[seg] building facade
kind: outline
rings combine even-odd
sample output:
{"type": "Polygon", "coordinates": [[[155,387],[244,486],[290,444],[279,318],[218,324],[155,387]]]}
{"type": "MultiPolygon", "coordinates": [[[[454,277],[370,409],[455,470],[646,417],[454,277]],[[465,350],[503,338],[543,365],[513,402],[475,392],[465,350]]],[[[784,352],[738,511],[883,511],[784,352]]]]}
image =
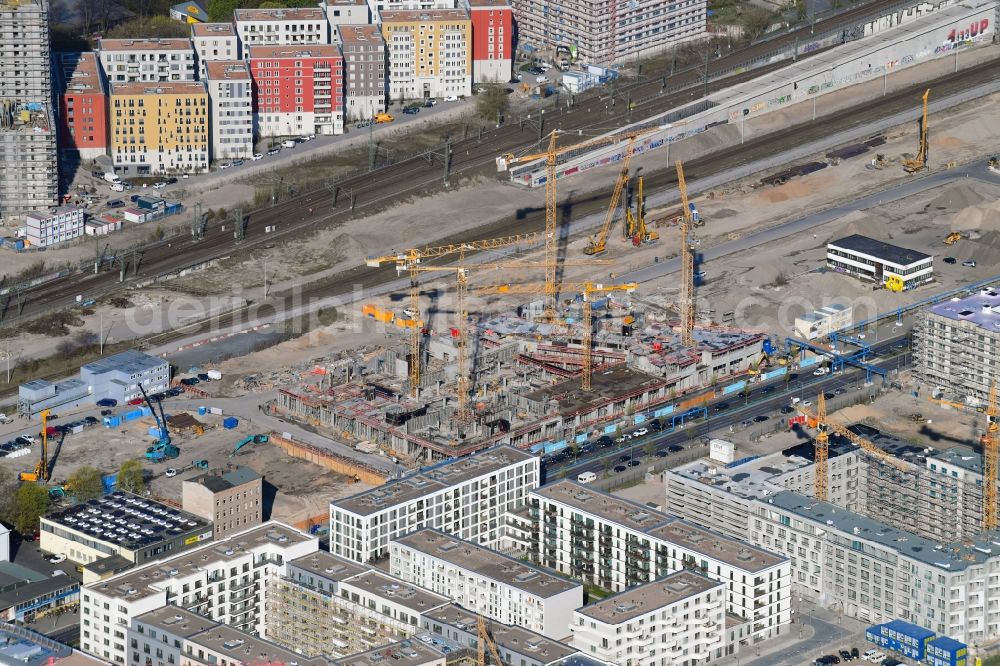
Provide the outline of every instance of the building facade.
{"type": "Polygon", "coordinates": [[[25,217],[25,239],[30,247],[41,248],[47,247],[75,239],[84,235],[85,212],[82,208],[75,206],[62,206],[50,212],[36,212],[28,213],[25,217]]]}
{"type": "Polygon", "coordinates": [[[253,90],[249,67],[245,61],[234,60],[230,61],[217,60],[206,63],[206,82],[209,101],[210,128],[212,140],[211,160],[239,159],[252,157],[254,153],[253,120],[253,90]]]}
{"type": "Polygon", "coordinates": [[[108,152],[108,93],[105,79],[96,52],[79,53],[59,53],[53,55],[53,66],[56,76],[56,97],[58,101],[59,135],[58,144],[61,152],[74,153],[82,159],[93,159],[108,152]]]}
{"type": "Polygon", "coordinates": [[[191,39],[197,58],[200,79],[205,79],[207,74],[206,63],[213,61],[233,61],[242,59],[242,52],[239,38],[232,23],[193,23],[191,27],[191,39]]]}
{"type": "Polygon", "coordinates": [[[174,173],[195,173],[206,171],[209,165],[209,113],[208,96],[204,82],[185,82],[156,84],[130,83],[111,85],[110,120],[111,155],[115,173],[125,175],[152,175],[174,173]]]}
{"type": "Polygon", "coordinates": [[[255,92],[254,114],[256,131],[259,137],[296,136],[312,134],[342,134],[344,129],[343,57],[339,45],[324,45],[319,44],[300,48],[277,46],[250,46],[249,51],[250,68],[255,92]]]}
{"type": "Polygon", "coordinates": [[[150,38],[146,39],[101,39],[97,42],[101,65],[110,84],[132,83],[161,83],[195,81],[199,78],[194,49],[190,39],[172,38],[150,38]]]}
{"type": "Polygon", "coordinates": [[[962,298],[943,302],[925,309],[914,329],[913,341],[916,373],[926,382],[951,398],[974,405],[984,404],[989,395],[990,387],[999,380],[998,357],[1000,350],[1000,290],[993,286],[980,289],[976,294],[962,298]]]}
{"type": "Polygon", "coordinates": [[[794,325],[795,333],[804,340],[812,340],[825,337],[831,333],[853,325],[853,307],[844,304],[836,303],[811,312],[805,313],[795,318],[794,325]]]}
{"type": "Polygon", "coordinates": [[[330,44],[330,34],[329,27],[324,10],[317,7],[282,9],[235,9],[234,14],[234,22],[241,44],[244,49],[260,46],[297,46],[330,44]]]}
{"type": "Polygon", "coordinates": [[[528,493],[539,484],[539,457],[511,447],[498,447],[443,463],[432,469],[389,482],[380,487],[346,498],[333,501],[330,506],[330,549],[332,553],[355,561],[364,562],[387,557],[391,540],[424,527],[432,527],[477,544],[492,546],[501,538],[502,515],[528,502],[528,493]]]}
{"type": "Polygon", "coordinates": [[[626,4],[610,0],[591,3],[580,3],[569,0],[513,0],[514,15],[518,26],[518,42],[536,49],[553,53],[558,49],[580,62],[608,65],[628,59],[665,51],[680,43],[705,37],[707,25],[707,0],[683,0],[679,2],[666,2],[662,0],[640,0],[626,4]]]}
{"type": "Polygon", "coordinates": [[[381,25],[388,56],[390,101],[397,101],[471,95],[472,73],[472,23],[465,9],[436,9],[432,10],[388,10],[381,12],[381,25]]]}
{"type": "Polygon", "coordinates": [[[53,110],[49,36],[48,0],[0,0],[0,68],[3,72],[0,82],[0,98],[7,110],[0,118],[0,221],[7,223],[21,222],[25,213],[49,209],[58,204],[58,184],[57,125],[53,110]]]}
{"type": "Polygon", "coordinates": [[[377,114],[385,112],[387,107],[386,46],[378,27],[373,25],[339,25],[336,29],[343,50],[344,64],[345,120],[349,122],[365,119],[373,119],[377,114]]]}
{"type": "Polygon", "coordinates": [[[323,6],[325,10],[327,19],[331,29],[331,39],[335,44],[337,40],[333,32],[338,26],[357,25],[372,25],[372,12],[365,0],[326,0],[323,6]]]}
{"type": "Polygon", "coordinates": [[[933,280],[933,256],[916,251],[892,245],[863,236],[856,234],[827,243],[827,267],[883,286],[892,278],[897,278],[902,281],[903,289],[907,290],[933,280]]]}
{"type": "Polygon", "coordinates": [[[617,666],[638,666],[648,664],[692,664],[705,663],[714,657],[721,657],[725,651],[726,619],[725,584],[689,571],[680,571],[575,610],[571,644],[585,654],[617,666]]]}
{"type": "Polygon", "coordinates": [[[166,390],[170,383],[170,367],[166,360],[134,350],[128,350],[87,364],[80,367],[80,379],[88,385],[95,401],[107,398],[116,400],[121,404],[143,396],[139,388],[140,383],[149,396],[166,390]]]}
{"type": "Polygon", "coordinates": [[[472,47],[473,81],[477,83],[491,82],[506,83],[511,79],[513,73],[514,43],[513,8],[507,0],[465,0],[466,7],[469,12],[472,26],[472,47]]]}
{"type": "Polygon", "coordinates": [[[782,634],[790,621],[790,564],[787,558],[652,509],[593,489],[578,483],[564,480],[541,487],[531,493],[532,518],[534,525],[531,548],[533,557],[539,563],[583,582],[617,592],[689,568],[728,585],[726,611],[748,625],[748,636],[755,641],[782,634]]]}
{"type": "Polygon", "coordinates": [[[258,526],[262,523],[263,477],[253,470],[243,465],[224,471],[220,470],[200,475],[182,482],[182,505],[184,510],[213,523],[213,536],[217,541],[231,534],[258,526]]]}
{"type": "Polygon", "coordinates": [[[583,589],[581,585],[501,554],[434,529],[424,528],[390,542],[390,574],[443,595],[469,610],[505,624],[521,626],[553,639],[559,639],[568,635],[573,610],[583,605],[583,589]]]}

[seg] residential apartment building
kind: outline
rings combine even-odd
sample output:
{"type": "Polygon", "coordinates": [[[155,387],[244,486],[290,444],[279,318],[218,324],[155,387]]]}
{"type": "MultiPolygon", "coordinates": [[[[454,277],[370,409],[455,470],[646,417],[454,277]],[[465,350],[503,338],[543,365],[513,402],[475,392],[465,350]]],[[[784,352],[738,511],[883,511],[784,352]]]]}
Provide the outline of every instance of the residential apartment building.
{"type": "Polygon", "coordinates": [[[572,582],[536,567],[431,528],[423,528],[405,536],[398,537],[390,543],[390,574],[444,595],[471,611],[506,624],[521,626],[553,639],[560,639],[568,636],[573,610],[583,605],[583,588],[581,584],[572,582]]]}
{"type": "Polygon", "coordinates": [[[290,527],[274,522],[269,522],[259,527],[235,534],[220,542],[214,542],[168,559],[154,561],[111,577],[86,585],[81,592],[81,623],[80,650],[116,664],[130,664],[134,647],[125,634],[138,616],[169,606],[175,614],[178,606],[235,629],[235,640],[245,640],[245,631],[263,635],[269,608],[267,602],[267,582],[284,574],[286,561],[304,556],[318,550],[318,540],[290,527]]]}
{"type": "MultiPolygon", "coordinates": [[[[372,23],[372,12],[365,0],[326,0],[323,6],[332,32],[339,26],[356,25],[368,25],[372,23]]],[[[337,43],[335,34],[331,33],[332,42],[337,43]]]]}
{"type": "Polygon", "coordinates": [[[683,42],[704,38],[707,27],[707,0],[682,0],[675,2],[660,0],[639,0],[625,4],[610,0],[582,4],[571,0],[512,0],[515,19],[518,26],[518,42],[536,49],[553,53],[560,48],[580,62],[608,65],[628,59],[665,51],[683,42]]]}
{"type": "Polygon", "coordinates": [[[50,62],[48,0],[0,0],[0,67],[4,75],[0,78],[0,97],[6,110],[0,117],[0,221],[8,223],[20,222],[27,212],[46,210],[58,204],[57,126],[52,105],[52,79],[50,62]]]}
{"type": "Polygon", "coordinates": [[[158,83],[196,81],[198,77],[194,48],[190,39],[172,38],[147,38],[145,39],[98,39],[98,48],[100,61],[107,79],[111,84],[130,83],[158,83]]]}
{"type": "Polygon", "coordinates": [[[94,401],[107,398],[117,400],[119,404],[124,404],[130,400],[142,397],[139,384],[149,396],[169,389],[170,379],[170,366],[167,360],[132,349],[85,364],[80,369],[80,379],[88,386],[94,401]]]}
{"type": "Polygon", "coordinates": [[[508,0],[465,0],[465,6],[469,12],[472,26],[472,49],[473,81],[477,83],[489,82],[506,83],[510,80],[513,74],[514,42],[513,8],[508,0]]]}
{"type": "Polygon", "coordinates": [[[208,96],[204,82],[174,82],[157,84],[135,83],[113,84],[111,89],[110,120],[111,157],[115,173],[125,175],[151,175],[171,173],[197,173],[208,169],[210,149],[208,96]]]}
{"type": "Polygon", "coordinates": [[[234,14],[234,23],[243,49],[260,46],[294,46],[330,44],[330,30],[324,10],[318,7],[305,7],[282,9],[235,9],[234,14]]]}
{"type": "Polygon", "coordinates": [[[53,55],[59,128],[58,144],[60,151],[77,155],[80,159],[93,159],[108,152],[108,95],[106,82],[96,52],[78,53],[57,53],[53,55]]]}
{"type": "Polygon", "coordinates": [[[25,240],[30,247],[37,248],[47,247],[78,238],[84,235],[85,212],[81,207],[68,205],[53,209],[52,212],[32,212],[25,215],[25,240]]]}
{"type": "Polygon", "coordinates": [[[782,633],[790,620],[790,564],[787,558],[636,503],[601,492],[573,481],[563,480],[531,491],[533,530],[531,549],[533,558],[540,564],[587,583],[618,592],[684,569],[694,570],[727,585],[727,612],[747,625],[747,637],[756,642],[782,633]]]}
{"type": "Polygon", "coordinates": [[[472,25],[468,12],[463,9],[434,9],[430,10],[387,10],[381,12],[381,27],[388,54],[390,101],[437,98],[448,96],[471,96],[472,72],[472,25]]]}
{"type": "Polygon", "coordinates": [[[215,161],[230,159],[252,158],[254,151],[253,116],[253,88],[249,67],[244,60],[216,60],[206,63],[206,83],[209,101],[210,130],[212,143],[211,159],[215,161]]]}
{"type": "Polygon", "coordinates": [[[500,539],[502,515],[528,502],[528,493],[539,484],[539,459],[534,455],[511,447],[501,446],[442,463],[433,468],[402,478],[353,496],[333,501],[330,506],[330,549],[332,553],[361,562],[387,557],[391,540],[424,527],[432,527],[481,545],[492,546],[500,539]]]}
{"type": "Polygon", "coordinates": [[[344,60],[345,120],[349,122],[365,119],[371,119],[386,110],[387,101],[386,54],[386,46],[378,27],[373,25],[341,25],[335,28],[343,51],[344,60]]]}
{"type": "Polygon", "coordinates": [[[1000,635],[1000,620],[995,601],[1000,593],[1000,559],[995,544],[1000,535],[990,532],[956,542],[938,542],[792,491],[786,491],[758,502],[752,525],[752,539],[757,544],[787,555],[792,561],[792,594],[810,599],[871,625],[898,618],[968,643],[990,644],[1000,635]]]}
{"type": "Polygon", "coordinates": [[[233,23],[192,23],[191,28],[191,40],[197,57],[200,79],[204,79],[207,75],[206,64],[211,61],[233,61],[242,59],[241,44],[233,23]]]}
{"type": "Polygon", "coordinates": [[[216,470],[182,481],[182,505],[184,510],[210,521],[213,526],[213,538],[219,540],[233,533],[243,531],[262,524],[263,477],[251,468],[238,465],[225,470],[216,470]]]}
{"type": "Polygon", "coordinates": [[[318,44],[299,48],[283,46],[249,46],[250,69],[255,91],[254,114],[256,131],[259,137],[294,136],[313,134],[341,134],[344,130],[343,56],[339,45],[318,44]]]}
{"type": "Polygon", "coordinates": [[[648,664],[699,664],[724,654],[726,629],[725,584],[690,571],[680,571],[648,583],[630,588],[618,594],[575,610],[571,644],[584,654],[618,666],[638,666],[648,664]]]}
{"type": "Polygon", "coordinates": [[[931,387],[940,387],[940,393],[946,393],[949,398],[975,405],[985,404],[988,399],[990,388],[994,383],[1000,384],[998,357],[1000,350],[1000,290],[995,286],[989,286],[967,297],[942,302],[924,309],[914,331],[913,341],[916,373],[931,387]]]}
{"type": "Polygon", "coordinates": [[[861,279],[871,281],[879,285],[885,285],[891,277],[901,280],[903,289],[907,290],[933,280],[933,256],[920,252],[886,243],[860,235],[855,234],[850,236],[832,241],[827,244],[827,267],[832,270],[845,273],[861,279]]]}

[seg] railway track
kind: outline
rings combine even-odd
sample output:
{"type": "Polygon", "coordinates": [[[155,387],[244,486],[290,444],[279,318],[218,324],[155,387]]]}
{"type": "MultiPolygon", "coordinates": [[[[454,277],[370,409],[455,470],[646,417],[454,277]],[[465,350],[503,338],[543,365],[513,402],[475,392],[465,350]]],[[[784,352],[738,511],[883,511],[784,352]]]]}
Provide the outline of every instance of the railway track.
{"type": "MultiPolygon", "coordinates": [[[[341,194],[335,208],[332,193],[326,188],[305,192],[269,208],[253,211],[246,216],[246,230],[241,242],[234,240],[234,220],[208,228],[205,238],[198,242],[170,239],[143,248],[138,272],[131,270],[125,285],[148,280],[234,252],[240,252],[264,243],[271,243],[315,226],[333,226],[363,212],[439,184],[443,176],[442,166],[429,166],[426,156],[417,156],[391,165],[375,172],[358,175],[338,184],[341,194]]],[[[573,107],[547,110],[542,130],[561,129],[601,133],[700,99],[705,91],[712,92],[755,77],[788,64],[785,60],[741,71],[798,44],[803,46],[825,34],[834,34],[912,2],[882,0],[853,8],[816,25],[814,30],[804,27],[707,62],[708,85],[703,67],[687,69],[669,77],[656,76],[618,87],[613,93],[598,91],[580,96],[573,107]]],[[[78,273],[9,294],[0,304],[0,325],[12,325],[55,309],[73,307],[78,295],[85,299],[104,297],[122,288],[116,268],[93,274],[78,273]]],[[[535,144],[541,132],[532,124],[509,123],[487,134],[481,141],[478,137],[456,141],[452,146],[451,177],[473,174],[490,166],[498,154],[524,149],[535,144]]]]}

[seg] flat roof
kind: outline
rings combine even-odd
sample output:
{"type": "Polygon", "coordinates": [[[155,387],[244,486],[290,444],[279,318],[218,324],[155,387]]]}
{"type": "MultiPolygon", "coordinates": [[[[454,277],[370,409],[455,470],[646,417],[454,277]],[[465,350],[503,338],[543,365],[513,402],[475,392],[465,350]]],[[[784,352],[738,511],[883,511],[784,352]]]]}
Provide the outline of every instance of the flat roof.
{"type": "Polygon", "coordinates": [[[340,45],[332,44],[309,44],[307,45],[277,45],[249,46],[248,55],[251,60],[262,59],[291,59],[335,57],[341,55],[340,45]]]}
{"type": "Polygon", "coordinates": [[[467,0],[468,5],[472,8],[487,8],[510,9],[512,8],[510,3],[505,0],[467,0]]]}
{"type": "Polygon", "coordinates": [[[1000,332],[1000,288],[996,286],[991,286],[979,290],[976,294],[963,297],[958,297],[933,305],[928,309],[930,313],[954,321],[965,321],[994,333],[1000,332]]]}
{"type": "MultiPolygon", "coordinates": [[[[494,640],[498,645],[513,653],[532,657],[545,664],[577,653],[578,650],[562,642],[547,637],[520,626],[503,624],[489,619],[486,624],[494,640]]],[[[428,618],[446,624],[473,635],[477,635],[477,614],[455,603],[450,603],[445,606],[432,610],[424,616],[428,618]]]]}
{"type": "Polygon", "coordinates": [[[75,651],[70,647],[53,640],[42,634],[23,627],[14,628],[14,626],[5,622],[0,622],[0,664],[23,664],[27,666],[43,666],[75,664],[106,664],[106,662],[75,651]]]}
{"type": "Polygon", "coordinates": [[[828,247],[834,247],[873,256],[898,265],[905,266],[931,259],[933,256],[918,251],[889,244],[881,241],[857,234],[854,234],[828,243],[828,247]]]}
{"type": "Polygon", "coordinates": [[[394,542],[493,580],[541,598],[547,598],[581,586],[576,582],[565,579],[545,570],[432,528],[422,528],[405,536],[397,538],[394,542]]]}
{"type": "Polygon", "coordinates": [[[367,4],[366,0],[326,0],[326,6],[366,6],[367,4]]]}
{"type": "MultiPolygon", "coordinates": [[[[380,43],[384,41],[378,27],[374,25],[341,25],[336,27],[340,35],[342,42],[346,44],[355,44],[372,41],[380,43]]],[[[364,0],[360,4],[365,4],[364,0]]]]}
{"type": "Polygon", "coordinates": [[[111,95],[142,95],[165,94],[191,94],[206,93],[205,82],[195,81],[186,82],[174,81],[172,82],[152,82],[116,83],[111,86],[111,95]]]}
{"type": "Polygon", "coordinates": [[[269,543],[284,546],[316,539],[286,525],[273,521],[249,530],[231,535],[218,541],[207,543],[203,546],[191,549],[171,558],[149,562],[112,578],[88,584],[86,588],[118,599],[135,600],[149,595],[162,588],[151,587],[177,577],[192,575],[218,563],[225,563],[247,555],[255,548],[269,543]]]}
{"type": "Polygon", "coordinates": [[[58,575],[41,580],[25,583],[0,594],[0,609],[5,610],[30,601],[53,594],[59,591],[74,588],[79,588],[80,582],[66,575],[58,575]]]}
{"type": "Polygon", "coordinates": [[[354,561],[341,558],[325,550],[320,550],[305,556],[291,560],[289,564],[328,580],[343,581],[368,571],[369,567],[364,566],[354,561]]]}
{"type": "Polygon", "coordinates": [[[370,515],[398,505],[419,499],[433,493],[464,483],[481,476],[487,475],[536,457],[529,453],[509,446],[502,446],[484,450],[465,457],[452,459],[421,470],[416,473],[349,497],[331,501],[332,507],[359,515],[370,515]]]}
{"type": "Polygon", "coordinates": [[[469,20],[469,15],[464,9],[418,9],[416,10],[392,10],[382,11],[380,15],[383,23],[404,22],[419,22],[423,21],[430,22],[464,20],[469,20]]]}
{"type": "Polygon", "coordinates": [[[652,390],[667,383],[667,379],[653,376],[625,366],[618,366],[609,370],[592,374],[592,391],[582,391],[579,377],[566,379],[554,384],[520,394],[523,399],[545,404],[554,400],[558,402],[559,413],[565,416],[592,409],[596,406],[616,399],[623,395],[644,390],[652,390]]]}
{"type": "Polygon", "coordinates": [[[133,620],[148,626],[155,626],[182,639],[188,639],[208,629],[220,626],[218,622],[176,605],[171,604],[137,616],[133,620]]]}
{"type": "Polygon", "coordinates": [[[338,666],[420,666],[430,663],[441,662],[445,660],[446,654],[427,643],[415,637],[387,645],[365,652],[354,654],[331,662],[338,666]]]}
{"type": "Polygon", "coordinates": [[[235,28],[232,23],[195,23],[191,25],[193,36],[201,37],[224,36],[236,36],[235,28]]]}
{"type": "Polygon", "coordinates": [[[792,491],[784,491],[766,500],[768,504],[798,516],[820,526],[827,531],[834,529],[856,540],[863,539],[880,545],[901,555],[930,566],[949,571],[961,571],[972,565],[982,564],[994,554],[1000,552],[1000,532],[994,531],[983,533],[959,543],[943,544],[847,510],[832,504],[811,498],[792,491]]]}
{"type": "Polygon", "coordinates": [[[175,50],[192,50],[193,46],[189,38],[143,38],[113,39],[103,38],[98,40],[98,51],[152,51],[175,50]]]}
{"type": "Polygon", "coordinates": [[[618,624],[628,622],[639,616],[652,613],[661,608],[709,591],[715,588],[724,588],[724,583],[716,581],[690,571],[682,570],[648,583],[632,587],[595,603],[579,608],[576,612],[606,624],[618,624]]]}
{"type": "Polygon", "coordinates": [[[59,85],[59,89],[62,94],[73,94],[86,93],[102,95],[106,94],[103,86],[98,58],[96,52],[75,52],[73,53],[56,53],[55,68],[59,85]]]}
{"type": "Polygon", "coordinates": [[[260,480],[263,477],[254,470],[245,466],[237,466],[221,473],[207,472],[184,482],[187,483],[194,483],[202,485],[214,493],[220,492],[260,480]]]}
{"type": "Polygon", "coordinates": [[[83,535],[90,539],[133,551],[188,534],[204,531],[211,531],[210,522],[199,516],[147,498],[122,491],[117,491],[98,499],[93,499],[43,516],[43,520],[83,535]]]}
{"type": "Polygon", "coordinates": [[[210,80],[218,80],[222,79],[233,80],[249,80],[250,76],[249,67],[245,60],[214,60],[205,62],[207,77],[210,80]]]}
{"type": "Polygon", "coordinates": [[[766,570],[785,562],[789,558],[762,549],[745,542],[699,526],[689,521],[678,519],[668,524],[659,526],[648,533],[652,536],[682,546],[690,550],[746,571],[755,572],[766,570]]]}
{"type": "Polygon", "coordinates": [[[342,582],[345,585],[349,585],[384,599],[390,600],[416,613],[424,613],[434,608],[450,603],[450,598],[444,596],[375,570],[370,570],[342,582]]]}
{"type": "Polygon", "coordinates": [[[575,507],[606,520],[640,532],[648,532],[658,526],[677,520],[677,518],[638,503],[600,491],[572,480],[564,479],[533,490],[531,494],[575,507]]]}
{"type": "Polygon", "coordinates": [[[267,8],[249,9],[234,9],[234,21],[271,21],[326,20],[326,16],[322,9],[309,7],[295,8],[271,9],[267,8]]]}
{"type": "Polygon", "coordinates": [[[188,639],[207,649],[225,656],[238,663],[287,664],[296,663],[300,666],[328,666],[328,661],[322,657],[310,658],[271,642],[251,635],[224,624],[219,624],[188,639]]]}

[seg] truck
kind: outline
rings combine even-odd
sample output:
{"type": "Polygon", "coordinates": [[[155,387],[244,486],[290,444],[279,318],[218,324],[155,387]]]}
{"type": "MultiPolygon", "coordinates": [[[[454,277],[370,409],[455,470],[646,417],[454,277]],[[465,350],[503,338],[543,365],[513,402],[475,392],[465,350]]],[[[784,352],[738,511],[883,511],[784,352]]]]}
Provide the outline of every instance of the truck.
{"type": "Polygon", "coordinates": [[[116,174],[112,172],[105,172],[102,177],[108,182],[114,184],[122,184],[122,179],[116,174]]]}
{"type": "Polygon", "coordinates": [[[377,453],[379,449],[375,443],[370,440],[364,440],[355,444],[354,449],[359,452],[366,453],[370,454],[377,453]]]}

